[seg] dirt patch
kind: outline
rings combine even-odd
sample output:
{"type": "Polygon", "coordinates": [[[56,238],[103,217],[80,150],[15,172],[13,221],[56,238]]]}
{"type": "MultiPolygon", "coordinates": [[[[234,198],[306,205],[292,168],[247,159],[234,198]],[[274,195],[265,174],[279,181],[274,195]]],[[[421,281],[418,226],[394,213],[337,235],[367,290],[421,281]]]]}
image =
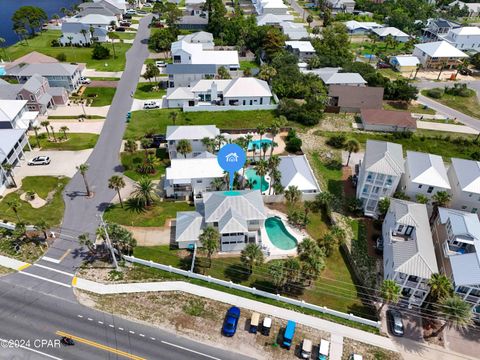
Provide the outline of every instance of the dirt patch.
{"type": "Polygon", "coordinates": [[[33,194],[33,198],[31,197],[27,197],[27,193],[25,192],[20,195],[20,199],[29,203],[32,207],[33,208],[40,208],[46,205],[47,203],[47,201],[41,198],[36,194],[33,194]]]}
{"type": "Polygon", "coordinates": [[[352,182],[350,178],[352,175],[352,168],[348,166],[343,166],[342,169],[342,181],[343,185],[344,195],[347,198],[355,197],[356,196],[356,192],[352,182]]]}
{"type": "Polygon", "coordinates": [[[0,267],[0,277],[11,273],[15,271],[12,269],[1,266],[0,267]]]}
{"type": "Polygon", "coordinates": [[[402,358],[400,354],[374,346],[347,338],[344,338],[343,351],[342,360],[349,360],[352,353],[362,355],[364,360],[401,360],[402,358]]]}
{"type": "Polygon", "coordinates": [[[442,331],[438,336],[434,336],[438,331],[442,325],[442,323],[435,319],[431,319],[427,318],[429,312],[426,312],[422,318],[423,335],[424,339],[427,343],[438,345],[444,347],[445,343],[444,334],[442,331]]]}
{"type": "MultiPolygon", "coordinates": [[[[272,329],[268,337],[264,336],[259,333],[255,335],[248,332],[251,311],[242,309],[236,335],[232,339],[222,336],[221,329],[226,311],[230,306],[216,301],[178,292],[158,293],[123,294],[101,296],[81,291],[77,291],[78,300],[83,304],[127,318],[141,321],[208,344],[213,346],[240,353],[259,359],[274,359],[278,360],[291,359],[298,356],[302,340],[306,338],[311,339],[314,344],[318,344],[321,338],[329,340],[330,334],[300,325],[298,324],[292,347],[289,351],[280,348],[277,343],[281,338],[280,334],[286,325],[286,321],[274,318],[272,329]]],[[[317,357],[318,345],[314,349],[313,359],[317,357]]]]}

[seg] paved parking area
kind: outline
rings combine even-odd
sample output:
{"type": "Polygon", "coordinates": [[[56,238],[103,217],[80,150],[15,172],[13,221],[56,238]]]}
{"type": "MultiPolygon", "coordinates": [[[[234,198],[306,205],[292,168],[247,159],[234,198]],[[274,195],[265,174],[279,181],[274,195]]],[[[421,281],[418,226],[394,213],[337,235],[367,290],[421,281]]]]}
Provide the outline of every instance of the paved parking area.
{"type": "Polygon", "coordinates": [[[453,328],[450,328],[445,330],[446,347],[451,350],[460,353],[473,357],[479,358],[480,340],[480,330],[469,329],[464,331],[465,330],[457,330],[453,328]]]}

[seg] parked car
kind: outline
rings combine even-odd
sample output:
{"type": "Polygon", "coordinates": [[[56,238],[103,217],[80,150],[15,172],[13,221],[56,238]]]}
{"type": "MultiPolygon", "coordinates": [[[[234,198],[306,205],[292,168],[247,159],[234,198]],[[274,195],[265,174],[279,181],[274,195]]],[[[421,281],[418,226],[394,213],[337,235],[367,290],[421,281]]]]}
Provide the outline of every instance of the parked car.
{"type": "Polygon", "coordinates": [[[312,349],[312,341],[308,339],[304,339],[302,343],[301,353],[301,357],[304,359],[308,359],[311,357],[312,349]]]}
{"type": "Polygon", "coordinates": [[[155,148],[159,148],[161,144],[166,143],[166,136],[164,135],[158,134],[160,135],[154,135],[152,136],[152,140],[151,147],[155,148]]]}
{"type": "Polygon", "coordinates": [[[153,6],[149,3],[145,3],[143,6],[143,7],[148,8],[152,8],[153,6]]]}
{"type": "Polygon", "coordinates": [[[380,253],[383,253],[384,244],[383,237],[381,236],[379,236],[376,241],[376,251],[380,253]]]}
{"type": "Polygon", "coordinates": [[[147,101],[146,103],[145,101],[143,108],[146,109],[153,109],[160,108],[160,104],[158,102],[154,101],[147,101]]]}
{"type": "Polygon", "coordinates": [[[81,76],[79,80],[81,84],[89,84],[91,83],[91,79],[83,77],[82,78],[81,76]]]}
{"type": "Polygon", "coordinates": [[[130,19],[132,19],[132,14],[129,14],[127,13],[123,15],[123,19],[125,20],[130,19]]]}
{"type": "Polygon", "coordinates": [[[250,322],[249,332],[255,334],[257,333],[259,322],[260,315],[256,312],[253,312],[251,317],[250,322]]]}
{"type": "Polygon", "coordinates": [[[399,311],[395,310],[387,310],[386,315],[387,313],[387,324],[389,328],[392,335],[400,337],[404,335],[404,327],[401,313],[399,311]]]}
{"type": "Polygon", "coordinates": [[[471,69],[465,68],[463,68],[459,71],[461,75],[467,75],[469,76],[473,75],[473,71],[471,69]]]}
{"type": "Polygon", "coordinates": [[[283,337],[282,346],[289,350],[292,344],[293,339],[295,332],[296,324],[294,321],[288,320],[287,325],[283,334],[283,337]]]}
{"type": "Polygon", "coordinates": [[[272,325],[272,319],[268,317],[265,317],[263,321],[261,331],[262,335],[267,336],[269,336],[272,325]]]}
{"type": "Polygon", "coordinates": [[[123,27],[127,27],[127,28],[131,26],[131,23],[126,21],[122,21],[121,23],[120,21],[120,26],[123,27]]]}
{"type": "Polygon", "coordinates": [[[68,337],[62,337],[61,342],[63,344],[68,346],[72,346],[75,345],[74,340],[68,337]]]}
{"type": "Polygon", "coordinates": [[[319,345],[319,349],[318,360],[328,360],[329,352],[329,341],[327,341],[323,339],[322,338],[319,345]]]}
{"type": "Polygon", "coordinates": [[[236,332],[237,327],[240,316],[240,310],[237,306],[232,306],[227,312],[224,323],[222,328],[222,332],[225,336],[230,337],[234,336],[236,332]]]}
{"type": "Polygon", "coordinates": [[[51,161],[49,157],[47,156],[38,156],[32,159],[33,160],[28,161],[28,165],[46,165],[50,164],[51,161]]]}
{"type": "Polygon", "coordinates": [[[377,68],[382,69],[392,68],[391,67],[391,65],[385,62],[378,62],[377,64],[377,68]]]}
{"type": "Polygon", "coordinates": [[[137,13],[136,10],[132,9],[128,9],[126,12],[126,14],[131,15],[135,15],[137,13]]]}
{"type": "Polygon", "coordinates": [[[165,61],[156,61],[155,64],[157,67],[162,68],[160,67],[165,67],[166,65],[165,61]]]}
{"type": "Polygon", "coordinates": [[[118,27],[114,30],[117,32],[125,32],[126,30],[126,28],[124,27],[118,27]]]}

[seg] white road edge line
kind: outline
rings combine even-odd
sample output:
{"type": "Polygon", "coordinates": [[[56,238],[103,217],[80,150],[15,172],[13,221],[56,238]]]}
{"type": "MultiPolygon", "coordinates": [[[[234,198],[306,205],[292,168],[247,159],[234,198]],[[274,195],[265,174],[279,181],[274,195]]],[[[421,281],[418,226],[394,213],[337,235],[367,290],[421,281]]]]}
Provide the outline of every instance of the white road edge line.
{"type": "Polygon", "coordinates": [[[105,324],[101,321],[98,321],[99,324],[105,324]]]}
{"type": "Polygon", "coordinates": [[[40,259],[43,260],[54,263],[58,264],[62,261],[61,260],[52,258],[47,256],[44,256],[40,259]]]}
{"type": "Polygon", "coordinates": [[[45,266],[40,264],[34,263],[33,265],[41,268],[48,269],[46,270],[52,271],[63,274],[67,276],[73,277],[74,275],[74,274],[59,270],[45,266]]]}
{"type": "Polygon", "coordinates": [[[70,285],[65,284],[60,282],[49,279],[33,274],[22,271],[17,272],[21,274],[22,274],[39,279],[52,283],[69,288],[73,287],[70,285]]]}
{"type": "Polygon", "coordinates": [[[139,334],[140,337],[145,337],[145,335],[143,334],[139,334]]]}
{"type": "Polygon", "coordinates": [[[215,360],[222,360],[214,356],[209,355],[190,349],[186,348],[182,346],[171,343],[165,341],[161,341],[161,343],[187,351],[199,355],[215,360]]]}
{"type": "MultiPolygon", "coordinates": [[[[21,345],[19,345],[20,348],[36,353],[55,360],[64,360],[62,359],[54,356],[37,350],[32,348],[21,345]]],[[[2,339],[0,337],[0,341],[4,342],[8,342],[8,340],[2,339]]]]}
{"type": "Polygon", "coordinates": [[[80,318],[83,318],[83,315],[76,315],[80,318]]]}
{"type": "Polygon", "coordinates": [[[114,328],[114,325],[113,324],[109,324],[109,327],[114,328]]]}

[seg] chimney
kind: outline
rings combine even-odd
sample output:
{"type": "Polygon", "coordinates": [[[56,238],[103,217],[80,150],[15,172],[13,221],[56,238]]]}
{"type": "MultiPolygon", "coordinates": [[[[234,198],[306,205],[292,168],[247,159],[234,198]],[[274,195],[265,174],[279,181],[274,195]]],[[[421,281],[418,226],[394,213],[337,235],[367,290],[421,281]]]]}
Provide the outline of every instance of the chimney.
{"type": "Polygon", "coordinates": [[[216,101],[216,100],[218,96],[218,92],[217,85],[215,81],[213,81],[211,87],[211,101],[216,101]]]}

